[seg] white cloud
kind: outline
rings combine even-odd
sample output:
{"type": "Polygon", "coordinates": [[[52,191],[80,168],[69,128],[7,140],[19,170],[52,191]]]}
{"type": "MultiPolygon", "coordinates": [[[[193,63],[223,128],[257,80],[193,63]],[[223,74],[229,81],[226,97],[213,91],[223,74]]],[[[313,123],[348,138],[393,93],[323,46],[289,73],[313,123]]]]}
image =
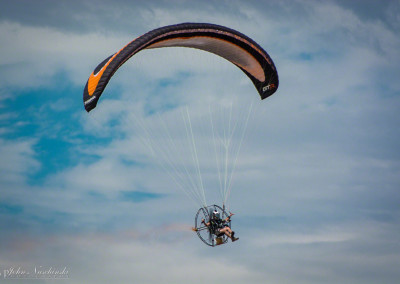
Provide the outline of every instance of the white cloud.
{"type": "Polygon", "coordinates": [[[96,33],[86,34],[65,33],[50,27],[37,27],[25,26],[18,23],[10,22],[0,22],[0,37],[7,40],[2,42],[2,52],[0,56],[0,63],[7,72],[2,72],[3,75],[1,80],[3,87],[18,87],[23,88],[45,86],[53,86],[52,78],[57,74],[64,71],[69,76],[65,80],[70,80],[77,84],[83,84],[84,78],[91,72],[91,68],[95,67],[93,62],[100,60],[106,54],[114,52],[118,47],[115,43],[128,41],[127,39],[101,35],[96,33]]]}
{"type": "Polygon", "coordinates": [[[11,184],[25,184],[28,175],[33,173],[40,168],[40,164],[35,158],[35,153],[32,146],[36,143],[34,139],[22,140],[8,140],[0,139],[0,156],[2,157],[0,160],[0,181],[2,185],[2,189],[5,190],[11,184]]]}
{"type": "Polygon", "coordinates": [[[387,238],[398,230],[398,226],[364,223],[350,223],[334,227],[327,227],[321,231],[302,234],[284,230],[272,233],[254,231],[241,234],[241,239],[235,243],[230,243],[214,248],[204,247],[188,229],[175,224],[167,226],[154,227],[150,230],[145,229],[120,231],[113,234],[107,233],[67,234],[62,236],[57,234],[38,238],[31,236],[19,236],[7,241],[7,246],[3,246],[0,260],[4,269],[13,266],[21,266],[29,269],[36,265],[59,267],[67,266],[71,283],[98,283],[121,282],[159,283],[161,279],[165,282],[186,283],[190,278],[192,283],[202,283],[212,281],[226,281],[234,283],[274,283],[278,282],[297,283],[335,283],[350,280],[356,283],[376,283],[380,278],[389,283],[395,283],[394,278],[397,274],[398,258],[391,249],[384,249],[389,243],[392,249],[397,250],[399,245],[394,240],[387,242],[387,238]],[[380,271],[385,271],[386,275],[381,275],[380,271]]]}

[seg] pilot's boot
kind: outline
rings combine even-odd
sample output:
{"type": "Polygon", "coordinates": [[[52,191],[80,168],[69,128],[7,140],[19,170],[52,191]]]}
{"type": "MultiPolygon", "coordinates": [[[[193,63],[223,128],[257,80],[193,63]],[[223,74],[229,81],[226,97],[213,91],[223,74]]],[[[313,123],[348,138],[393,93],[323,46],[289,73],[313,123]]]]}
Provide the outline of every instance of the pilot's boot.
{"type": "Polygon", "coordinates": [[[233,242],[239,239],[240,238],[236,238],[234,237],[235,233],[236,232],[232,231],[231,236],[232,242],[233,242]]]}

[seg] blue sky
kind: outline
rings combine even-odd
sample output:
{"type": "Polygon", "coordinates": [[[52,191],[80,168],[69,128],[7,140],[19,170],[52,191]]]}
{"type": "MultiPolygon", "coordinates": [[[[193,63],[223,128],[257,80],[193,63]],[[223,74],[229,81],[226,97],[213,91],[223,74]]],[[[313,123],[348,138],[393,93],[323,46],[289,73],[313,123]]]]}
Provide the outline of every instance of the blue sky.
{"type": "MultiPolygon", "coordinates": [[[[400,118],[398,112],[400,105],[400,1],[131,1],[96,1],[0,1],[0,273],[11,267],[30,269],[36,266],[68,267],[70,278],[66,283],[185,283],[193,276],[191,283],[226,281],[233,283],[397,283],[399,279],[400,253],[400,118]],[[207,102],[227,95],[237,98],[253,97],[256,105],[241,152],[230,199],[230,208],[234,213],[234,227],[241,241],[214,248],[205,247],[190,230],[197,208],[157,164],[138,138],[133,118],[156,112],[173,126],[177,119],[168,112],[188,106],[195,113],[202,113],[207,102]],[[215,23],[233,28],[251,37],[267,51],[276,64],[280,79],[279,92],[262,102],[257,100],[257,93],[250,81],[240,70],[220,58],[197,51],[177,49],[146,51],[134,57],[115,74],[97,108],[88,115],[83,109],[82,92],[87,79],[97,64],[136,37],[156,27],[190,21],[215,23]]],[[[209,203],[213,202],[213,193],[209,192],[209,203]]]]}

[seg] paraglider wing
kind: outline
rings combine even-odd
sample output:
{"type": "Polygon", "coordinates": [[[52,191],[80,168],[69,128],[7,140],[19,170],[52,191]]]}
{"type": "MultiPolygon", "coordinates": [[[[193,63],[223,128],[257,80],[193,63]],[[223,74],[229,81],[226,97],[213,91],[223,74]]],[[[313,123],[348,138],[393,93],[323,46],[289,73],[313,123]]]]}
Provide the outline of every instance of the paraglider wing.
{"type": "Polygon", "coordinates": [[[85,108],[88,112],[95,108],[100,97],[109,81],[118,68],[130,58],[141,50],[148,49],[166,47],[187,47],[194,48],[210,52],[220,56],[228,60],[240,68],[253,82],[262,99],[269,97],[277,90],[279,83],[277,71],[273,62],[269,56],[258,44],[248,37],[232,29],[214,24],[192,23],[184,23],[159,28],[151,31],[137,38],[129,43],[116,53],[112,55],[99,64],[90,76],[84,90],[83,99],[85,108]]]}

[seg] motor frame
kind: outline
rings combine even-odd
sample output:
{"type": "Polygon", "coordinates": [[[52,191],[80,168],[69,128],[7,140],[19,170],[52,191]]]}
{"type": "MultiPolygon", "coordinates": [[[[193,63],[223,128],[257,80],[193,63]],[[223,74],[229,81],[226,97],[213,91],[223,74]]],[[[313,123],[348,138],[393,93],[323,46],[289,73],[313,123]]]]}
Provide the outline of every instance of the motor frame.
{"type": "MultiPolygon", "coordinates": [[[[220,206],[214,204],[209,206],[200,208],[197,212],[195,219],[195,230],[198,236],[206,245],[214,247],[214,246],[223,244],[227,242],[229,238],[225,234],[221,236],[218,236],[214,234],[216,228],[214,228],[211,226],[207,226],[201,222],[204,218],[205,223],[209,222],[213,211],[216,210],[221,213],[221,219],[225,219],[229,216],[225,209],[224,205],[222,209],[220,206]]],[[[231,219],[225,224],[231,228],[231,219]]]]}

